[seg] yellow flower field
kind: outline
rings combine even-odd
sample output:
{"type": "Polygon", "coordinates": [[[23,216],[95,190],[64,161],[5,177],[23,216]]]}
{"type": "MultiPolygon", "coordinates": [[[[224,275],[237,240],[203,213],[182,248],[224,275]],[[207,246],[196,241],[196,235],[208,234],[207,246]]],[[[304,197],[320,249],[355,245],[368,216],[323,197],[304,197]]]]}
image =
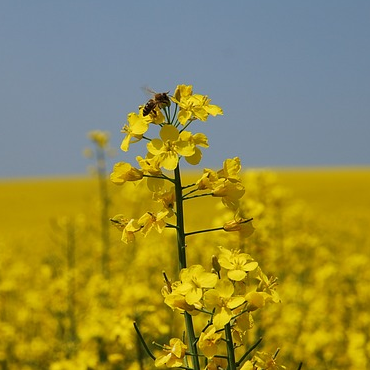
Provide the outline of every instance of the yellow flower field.
{"type": "Polygon", "coordinates": [[[110,154],[109,135],[101,130],[88,133],[94,147],[85,153],[96,160],[94,179],[51,179],[0,183],[1,218],[0,255],[0,370],[48,369],[53,370],[144,370],[154,367],[199,370],[367,369],[370,365],[370,289],[370,241],[368,233],[370,169],[303,171],[244,171],[239,157],[225,159],[219,169],[185,172],[181,169],[184,161],[195,167],[202,161],[202,151],[209,147],[207,135],[194,131],[212,116],[223,115],[223,110],[206,95],[194,93],[192,85],[177,85],[173,96],[161,92],[128,116],[122,131],[121,151],[127,152],[131,145],[143,144],[145,157],[137,156],[138,167],[123,161],[116,162],[111,170],[106,167],[106,156],[110,154]]]}
{"type": "MultiPolygon", "coordinates": [[[[161,270],[165,269],[172,276],[168,261],[172,255],[173,233],[169,230],[164,234],[138,240],[134,247],[120,243],[120,233],[110,228],[110,276],[107,281],[102,277],[100,263],[101,249],[98,190],[96,180],[85,178],[59,178],[10,181],[1,181],[0,186],[1,213],[0,302],[0,363],[3,369],[97,369],[148,368],[147,357],[138,342],[132,324],[134,320],[140,323],[142,332],[150,336],[150,341],[168,337],[175,324],[171,310],[164,306],[160,291],[162,284],[161,270]]],[[[255,326],[248,335],[249,344],[262,335],[261,348],[274,352],[280,346],[280,361],[293,370],[301,360],[305,369],[367,369],[370,365],[370,293],[369,289],[370,237],[368,232],[370,201],[370,169],[280,170],[275,173],[260,171],[247,171],[243,178],[246,189],[244,205],[254,219],[255,234],[247,240],[246,249],[268,271],[279,278],[278,290],[282,302],[267,308],[254,318],[255,326]]],[[[110,211],[112,215],[127,207],[130,212],[140,214],[145,207],[144,191],[129,185],[123,189],[108,185],[112,200],[110,211]]],[[[204,200],[209,217],[199,218],[197,207],[185,210],[189,216],[188,230],[217,224],[226,217],[213,199],[204,200]]],[[[221,231],[199,239],[190,258],[205,260],[217,252],[217,245],[224,245],[229,234],[221,231]]],[[[186,178],[198,177],[188,174],[186,178]]]]}

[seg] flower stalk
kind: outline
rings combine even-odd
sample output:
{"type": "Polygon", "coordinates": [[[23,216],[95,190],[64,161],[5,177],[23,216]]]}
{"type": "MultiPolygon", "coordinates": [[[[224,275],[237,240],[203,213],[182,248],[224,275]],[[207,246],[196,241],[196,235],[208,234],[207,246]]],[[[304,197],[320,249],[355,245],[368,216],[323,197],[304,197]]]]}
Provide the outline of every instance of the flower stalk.
{"type": "MultiPolygon", "coordinates": [[[[262,271],[258,263],[248,254],[237,249],[220,247],[218,256],[212,256],[213,269],[209,271],[200,264],[187,266],[187,237],[207,232],[222,231],[239,234],[239,238],[247,238],[253,233],[252,218],[241,218],[239,203],[245,191],[239,175],[241,168],[240,159],[236,157],[225,160],[221,169],[217,171],[204,169],[203,174],[196,182],[183,185],[180,168],[180,161],[186,161],[192,165],[198,165],[202,157],[201,148],[209,147],[207,138],[204,134],[191,132],[187,129],[197,121],[206,121],[209,116],[223,115],[220,107],[210,104],[210,99],[206,96],[193,93],[192,86],[178,85],[173,96],[168,97],[166,93],[158,94],[144,107],[139,108],[139,113],[129,113],[128,124],[123,127],[122,132],[126,134],[121,145],[122,151],[128,151],[130,145],[145,139],[148,152],[145,158],[137,157],[140,168],[136,168],[125,162],[116,163],[110,178],[115,184],[122,185],[126,182],[146,181],[149,190],[153,192],[153,199],[161,203],[162,209],[158,212],[148,211],[138,219],[130,219],[120,214],[111,218],[112,223],[122,232],[122,242],[132,243],[138,234],[146,235],[153,229],[161,233],[166,229],[176,229],[179,281],[172,282],[163,272],[165,286],[161,289],[165,304],[183,315],[185,324],[183,339],[171,338],[169,344],[159,345],[164,355],[154,357],[135,322],[134,326],[137,334],[148,355],[153,359],[156,367],[172,367],[193,370],[201,370],[201,360],[205,362],[206,370],[221,368],[232,370],[237,370],[260,343],[260,338],[237,362],[235,348],[242,345],[243,336],[250,327],[252,312],[262,308],[268,303],[280,301],[272,281],[262,271]],[[222,227],[210,227],[205,229],[185,232],[184,201],[206,196],[211,196],[222,201],[223,205],[234,213],[234,219],[225,223],[222,227]],[[193,320],[194,315],[204,315],[206,322],[201,332],[197,333],[193,320]],[[145,135],[150,124],[157,126],[159,131],[159,138],[150,139],[145,135]],[[164,171],[173,171],[174,177],[169,177],[164,171]],[[172,103],[176,107],[171,114],[172,103]],[[247,320],[242,320],[241,316],[248,316],[247,320]],[[176,222],[168,220],[175,216],[176,222]]],[[[256,370],[268,367],[259,358],[250,363],[256,370]],[[258,360],[262,367],[254,367],[258,360]]],[[[275,361],[275,357],[264,356],[268,359],[275,361]]]]}

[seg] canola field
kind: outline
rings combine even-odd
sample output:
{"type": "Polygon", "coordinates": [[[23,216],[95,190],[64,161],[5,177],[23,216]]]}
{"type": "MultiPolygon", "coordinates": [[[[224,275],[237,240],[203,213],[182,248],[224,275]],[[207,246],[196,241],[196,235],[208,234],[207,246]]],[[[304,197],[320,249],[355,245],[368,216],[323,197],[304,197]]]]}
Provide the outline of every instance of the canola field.
{"type": "MultiPolygon", "coordinates": [[[[132,325],[135,321],[150,347],[152,342],[167,343],[173,331],[181,338],[182,330],[178,315],[162,302],[163,270],[172,278],[177,274],[174,267],[176,236],[171,229],[142,238],[138,236],[133,244],[121,243],[121,233],[109,223],[109,218],[123,211],[138,217],[146,211],[150,198],[144,184],[118,186],[108,183],[105,199],[101,196],[97,179],[89,177],[0,181],[0,370],[48,369],[53,370],[89,370],[148,369],[154,367],[132,325]]],[[[267,274],[278,277],[277,289],[281,302],[251,313],[251,323],[245,339],[249,346],[262,337],[259,350],[273,353],[279,348],[279,362],[289,369],[297,369],[299,362],[303,363],[302,369],[370,369],[370,363],[370,190],[370,168],[354,169],[280,170],[274,171],[247,171],[241,176],[246,192],[240,202],[244,212],[253,218],[254,233],[246,239],[236,233],[228,233],[222,230],[205,235],[189,235],[187,247],[189,262],[211,266],[210,256],[217,254],[219,245],[241,248],[255,259],[267,274]]],[[[231,216],[214,198],[196,198],[185,210],[187,231],[222,225],[231,216]]],[[[183,181],[191,182],[201,174],[187,173],[183,181]]],[[[273,365],[269,369],[284,368],[273,365]]]]}

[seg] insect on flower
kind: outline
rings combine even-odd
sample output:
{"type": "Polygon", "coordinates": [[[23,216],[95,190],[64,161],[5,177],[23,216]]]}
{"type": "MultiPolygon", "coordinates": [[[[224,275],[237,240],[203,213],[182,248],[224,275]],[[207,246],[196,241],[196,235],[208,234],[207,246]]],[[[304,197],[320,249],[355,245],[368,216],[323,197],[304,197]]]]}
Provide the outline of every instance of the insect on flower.
{"type": "Polygon", "coordinates": [[[168,95],[169,91],[161,93],[157,93],[152,90],[148,88],[145,88],[145,91],[152,95],[152,98],[148,100],[143,109],[143,117],[149,115],[152,111],[156,116],[155,109],[157,106],[160,110],[161,109],[170,105],[171,103],[168,95]]]}

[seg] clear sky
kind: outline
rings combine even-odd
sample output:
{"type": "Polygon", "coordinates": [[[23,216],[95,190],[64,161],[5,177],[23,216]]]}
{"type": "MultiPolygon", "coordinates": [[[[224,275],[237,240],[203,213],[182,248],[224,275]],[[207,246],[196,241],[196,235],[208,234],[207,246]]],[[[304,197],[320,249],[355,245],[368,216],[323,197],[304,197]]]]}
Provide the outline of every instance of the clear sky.
{"type": "MultiPolygon", "coordinates": [[[[82,156],[83,149],[90,145],[85,133],[94,129],[108,130],[112,136],[112,145],[118,148],[123,136],[119,131],[126,122],[126,115],[148,100],[141,88],[147,85],[160,92],[174,89],[177,84],[193,84],[195,92],[209,95],[213,103],[224,108],[224,116],[211,119],[198,128],[207,135],[211,146],[204,153],[203,167],[219,168],[225,158],[239,156],[244,167],[329,166],[370,165],[370,1],[315,0],[305,1],[220,1],[170,1],[22,0],[1,0],[0,5],[0,116],[1,124],[0,147],[0,178],[85,173],[89,161],[82,156]]],[[[132,158],[143,151],[130,154],[121,153],[114,159],[136,163],[132,158]]]]}

